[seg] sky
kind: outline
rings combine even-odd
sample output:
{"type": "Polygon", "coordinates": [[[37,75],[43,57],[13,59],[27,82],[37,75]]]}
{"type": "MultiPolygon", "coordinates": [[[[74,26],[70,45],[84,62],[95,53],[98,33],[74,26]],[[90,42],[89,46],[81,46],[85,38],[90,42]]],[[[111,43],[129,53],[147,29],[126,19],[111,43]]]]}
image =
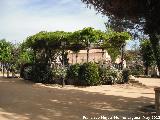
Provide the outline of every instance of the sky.
{"type": "Polygon", "coordinates": [[[107,21],[107,17],[100,15],[102,14],[97,14],[97,12],[93,9],[91,9],[87,8],[85,4],[80,1],[82,0],[0,0],[1,7],[0,8],[0,39],[1,39],[5,38],[8,42],[9,41],[13,43],[18,43],[23,41],[29,36],[37,33],[41,31],[58,31],[56,30],[65,31],[75,31],[81,29],[85,27],[91,27],[105,31],[105,27],[104,23],[107,21]]]}

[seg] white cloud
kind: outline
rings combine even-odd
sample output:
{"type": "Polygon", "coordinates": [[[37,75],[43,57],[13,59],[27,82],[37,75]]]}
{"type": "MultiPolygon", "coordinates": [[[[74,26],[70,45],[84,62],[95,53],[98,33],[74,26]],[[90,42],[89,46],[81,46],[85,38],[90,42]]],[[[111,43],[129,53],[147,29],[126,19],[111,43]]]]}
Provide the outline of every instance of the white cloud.
{"type": "Polygon", "coordinates": [[[46,0],[47,2],[48,3],[42,2],[44,0],[38,0],[34,1],[34,3],[30,2],[33,0],[12,0],[13,1],[9,0],[7,0],[1,4],[4,6],[0,9],[1,20],[0,21],[0,39],[5,38],[10,41],[15,42],[15,40],[19,42],[25,40],[26,37],[30,35],[34,34],[40,31],[53,31],[58,30],[71,31],[75,31],[75,30],[90,26],[95,28],[98,29],[105,30],[104,22],[106,21],[106,18],[102,18],[101,14],[97,16],[95,11],[84,7],[83,3],[79,1],[71,0],[60,0],[58,3],[56,0],[46,0]],[[54,2],[55,1],[55,4],[53,4],[54,2]]]}

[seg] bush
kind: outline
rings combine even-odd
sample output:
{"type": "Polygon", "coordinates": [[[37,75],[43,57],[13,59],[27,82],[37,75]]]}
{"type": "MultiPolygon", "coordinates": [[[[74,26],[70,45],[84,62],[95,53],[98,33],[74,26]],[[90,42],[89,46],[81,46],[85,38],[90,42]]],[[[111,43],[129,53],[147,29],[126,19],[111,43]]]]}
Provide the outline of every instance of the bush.
{"type": "Polygon", "coordinates": [[[107,73],[109,73],[109,70],[107,68],[103,67],[99,67],[99,73],[101,84],[105,85],[112,84],[113,83],[113,79],[112,76],[111,76],[107,73]]]}
{"type": "Polygon", "coordinates": [[[71,85],[77,84],[78,80],[78,75],[80,67],[80,64],[73,64],[75,65],[71,65],[67,71],[67,84],[73,84],[71,85]]]}
{"type": "Polygon", "coordinates": [[[31,79],[33,82],[40,83],[53,83],[53,75],[52,71],[49,66],[43,63],[36,63],[38,64],[34,64],[32,68],[32,75],[31,79]]]}
{"type": "Polygon", "coordinates": [[[33,64],[29,63],[24,63],[26,64],[21,65],[20,73],[20,77],[26,80],[31,80],[32,74],[32,68],[33,64]]]}
{"type": "MultiPolygon", "coordinates": [[[[67,70],[62,67],[59,67],[55,68],[52,70],[54,82],[56,84],[62,84],[62,80],[65,79],[65,78],[67,74],[67,70]]],[[[66,84],[66,81],[65,82],[66,84]]]]}
{"type": "Polygon", "coordinates": [[[32,66],[29,66],[25,68],[24,71],[23,75],[23,79],[27,80],[31,80],[32,74],[32,66]]]}
{"type": "Polygon", "coordinates": [[[142,65],[138,64],[137,64],[133,66],[130,66],[130,74],[135,75],[144,75],[144,70],[142,65]]]}
{"type": "Polygon", "coordinates": [[[35,63],[37,64],[25,63],[27,64],[22,65],[20,74],[22,78],[26,80],[30,80],[37,83],[53,83],[53,76],[52,71],[49,66],[43,63],[35,63]]]}
{"type": "Polygon", "coordinates": [[[122,74],[123,78],[123,82],[126,83],[128,83],[129,80],[130,70],[126,68],[124,70],[123,68],[122,74]]]}
{"type": "Polygon", "coordinates": [[[87,86],[91,86],[98,85],[100,84],[100,80],[99,80],[100,78],[99,77],[98,66],[94,63],[88,62],[90,63],[84,63],[84,64],[80,66],[78,77],[78,85],[87,86]]]}
{"type": "Polygon", "coordinates": [[[101,84],[108,85],[108,84],[121,83],[122,79],[122,75],[121,71],[118,71],[117,69],[110,67],[112,68],[108,67],[99,67],[99,74],[101,82],[101,84]]]}

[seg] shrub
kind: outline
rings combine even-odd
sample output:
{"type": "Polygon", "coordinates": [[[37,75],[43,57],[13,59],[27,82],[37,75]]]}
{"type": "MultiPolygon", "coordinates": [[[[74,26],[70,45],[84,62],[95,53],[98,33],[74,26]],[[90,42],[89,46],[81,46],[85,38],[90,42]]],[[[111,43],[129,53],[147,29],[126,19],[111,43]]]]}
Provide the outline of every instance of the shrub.
{"type": "Polygon", "coordinates": [[[21,68],[21,77],[26,80],[30,80],[37,83],[53,83],[53,78],[52,80],[53,76],[52,78],[53,75],[51,70],[49,66],[43,63],[37,63],[35,64],[28,63],[24,64],[21,68]]]}
{"type": "Polygon", "coordinates": [[[31,63],[24,63],[26,64],[22,64],[20,68],[20,77],[26,80],[31,80],[32,74],[32,68],[33,64],[31,63]]]}
{"type": "Polygon", "coordinates": [[[120,84],[125,82],[123,82],[123,77],[122,70],[119,70],[117,73],[116,83],[120,84]]]}
{"type": "Polygon", "coordinates": [[[109,76],[108,72],[109,74],[109,70],[107,68],[103,67],[99,67],[99,73],[101,84],[106,85],[114,83],[113,82],[113,78],[110,76],[109,76]]]}
{"type": "Polygon", "coordinates": [[[99,85],[100,83],[99,77],[98,66],[94,63],[88,62],[90,63],[84,63],[84,64],[80,66],[78,77],[78,85],[90,86],[99,85]]]}
{"type": "Polygon", "coordinates": [[[53,83],[53,75],[52,71],[49,66],[43,63],[37,63],[33,65],[32,70],[32,75],[31,79],[33,82],[40,83],[53,83]]]}
{"type": "MultiPolygon", "coordinates": [[[[67,74],[67,70],[65,68],[61,67],[56,67],[58,68],[54,68],[52,71],[53,75],[54,83],[58,84],[62,84],[62,80],[65,79],[65,78],[67,74]]],[[[65,80],[65,82],[66,82],[66,81],[65,80]]]]}
{"type": "Polygon", "coordinates": [[[77,84],[78,80],[78,75],[80,67],[80,64],[73,64],[75,65],[71,65],[67,71],[67,83],[70,84],[77,84]]]}
{"type": "Polygon", "coordinates": [[[144,71],[143,66],[139,64],[135,64],[134,66],[130,66],[130,74],[135,75],[144,75],[144,71]]]}
{"type": "Polygon", "coordinates": [[[121,71],[118,70],[112,67],[99,67],[99,72],[101,83],[102,84],[109,85],[107,84],[121,83],[122,79],[122,75],[121,71]]]}
{"type": "Polygon", "coordinates": [[[123,82],[126,83],[128,83],[129,80],[130,70],[126,68],[124,70],[123,68],[122,74],[123,78],[123,82]]]}
{"type": "Polygon", "coordinates": [[[29,66],[25,67],[25,68],[23,72],[23,79],[27,80],[31,80],[32,74],[32,66],[29,66]]]}

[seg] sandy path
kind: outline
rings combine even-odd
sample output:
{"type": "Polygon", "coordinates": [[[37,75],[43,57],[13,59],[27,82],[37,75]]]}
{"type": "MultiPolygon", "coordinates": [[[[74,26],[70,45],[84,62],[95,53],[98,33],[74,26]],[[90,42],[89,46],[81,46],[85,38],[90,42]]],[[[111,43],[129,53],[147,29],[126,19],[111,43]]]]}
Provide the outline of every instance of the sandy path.
{"type": "Polygon", "coordinates": [[[137,78],[135,79],[147,86],[150,87],[154,88],[155,87],[160,87],[160,78],[137,78]]]}
{"type": "Polygon", "coordinates": [[[64,87],[66,88],[54,87],[45,87],[42,85],[36,84],[26,81],[19,79],[12,79],[0,78],[0,120],[83,120],[84,115],[89,118],[92,117],[106,116],[104,117],[115,116],[121,117],[126,115],[126,117],[138,115],[143,115],[139,109],[143,106],[149,105],[154,103],[154,93],[153,88],[147,88],[135,87],[127,85],[122,86],[122,85],[90,87],[84,88],[80,88],[69,86],[64,87]]]}

